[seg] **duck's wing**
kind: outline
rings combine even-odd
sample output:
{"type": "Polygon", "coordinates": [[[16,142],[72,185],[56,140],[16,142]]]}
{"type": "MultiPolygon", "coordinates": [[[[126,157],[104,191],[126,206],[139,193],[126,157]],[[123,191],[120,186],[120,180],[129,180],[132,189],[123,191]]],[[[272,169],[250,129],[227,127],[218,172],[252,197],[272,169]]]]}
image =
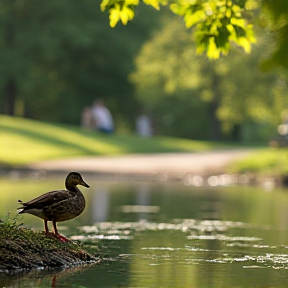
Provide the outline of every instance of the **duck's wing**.
{"type": "Polygon", "coordinates": [[[54,191],[48,192],[36,198],[24,203],[25,202],[17,201],[20,203],[24,206],[24,210],[33,208],[42,209],[47,206],[53,205],[53,204],[61,202],[61,201],[69,199],[74,196],[73,192],[66,190],[58,190],[54,191]]]}

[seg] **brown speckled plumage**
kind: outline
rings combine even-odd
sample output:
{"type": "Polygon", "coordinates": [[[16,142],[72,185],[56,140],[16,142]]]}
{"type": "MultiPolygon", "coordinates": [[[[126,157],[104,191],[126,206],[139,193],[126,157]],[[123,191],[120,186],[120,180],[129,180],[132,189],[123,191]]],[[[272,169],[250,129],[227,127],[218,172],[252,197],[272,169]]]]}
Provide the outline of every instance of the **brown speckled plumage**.
{"type": "Polygon", "coordinates": [[[47,221],[52,221],[54,229],[54,234],[62,239],[60,240],[66,241],[67,239],[59,234],[57,230],[56,223],[57,222],[67,221],[76,217],[82,213],[85,207],[85,199],[82,193],[76,185],[82,185],[89,188],[89,185],[85,183],[80,174],[76,172],[70,172],[66,178],[65,185],[67,190],[59,190],[48,192],[28,202],[22,202],[21,200],[17,201],[23,205],[23,207],[17,209],[19,214],[26,213],[34,215],[44,220],[45,232],[47,234],[49,233],[47,221]]]}

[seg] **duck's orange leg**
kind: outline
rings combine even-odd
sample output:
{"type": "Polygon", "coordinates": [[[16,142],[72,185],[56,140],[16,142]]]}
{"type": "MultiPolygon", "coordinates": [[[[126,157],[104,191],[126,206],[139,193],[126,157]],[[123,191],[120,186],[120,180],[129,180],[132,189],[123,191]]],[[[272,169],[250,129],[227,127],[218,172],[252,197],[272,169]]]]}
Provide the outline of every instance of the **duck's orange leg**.
{"type": "Polygon", "coordinates": [[[55,237],[56,236],[63,242],[67,242],[70,240],[68,239],[64,236],[59,233],[56,226],[56,221],[52,221],[54,230],[55,237]]]}
{"type": "Polygon", "coordinates": [[[48,234],[49,232],[48,225],[47,224],[47,220],[44,220],[44,222],[45,234],[48,234]]]}

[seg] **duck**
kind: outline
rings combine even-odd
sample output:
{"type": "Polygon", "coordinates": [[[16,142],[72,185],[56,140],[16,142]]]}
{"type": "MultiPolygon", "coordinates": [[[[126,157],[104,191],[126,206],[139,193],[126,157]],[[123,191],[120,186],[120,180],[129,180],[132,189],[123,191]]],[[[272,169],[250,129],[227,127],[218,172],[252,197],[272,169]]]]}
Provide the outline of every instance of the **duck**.
{"type": "Polygon", "coordinates": [[[67,176],[65,182],[66,190],[57,190],[48,192],[41,195],[27,202],[24,202],[18,199],[18,203],[22,205],[22,207],[17,208],[18,214],[22,214],[27,213],[35,216],[40,218],[44,220],[44,233],[47,235],[51,234],[48,228],[48,221],[52,222],[54,230],[52,234],[63,242],[69,241],[67,238],[59,233],[57,227],[57,222],[61,222],[73,219],[78,216],[84,211],[85,207],[85,200],[84,196],[80,190],[76,185],[81,185],[85,187],[89,188],[89,186],[83,179],[79,172],[70,172],[67,176]]]}

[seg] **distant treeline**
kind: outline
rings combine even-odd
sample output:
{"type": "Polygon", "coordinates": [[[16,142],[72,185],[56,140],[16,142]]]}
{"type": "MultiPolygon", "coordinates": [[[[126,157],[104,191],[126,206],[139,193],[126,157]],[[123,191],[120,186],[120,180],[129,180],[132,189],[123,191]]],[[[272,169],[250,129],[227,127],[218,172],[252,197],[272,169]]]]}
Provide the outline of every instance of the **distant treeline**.
{"type": "Polygon", "coordinates": [[[229,55],[213,61],[202,55],[197,55],[192,33],[183,25],[182,20],[164,8],[160,12],[146,5],[137,6],[135,18],[125,26],[119,24],[114,28],[110,28],[107,14],[100,11],[99,2],[92,0],[52,0],[48,1],[30,0],[2,0],[0,4],[0,65],[0,113],[56,122],[80,124],[81,114],[84,108],[91,105],[95,99],[102,98],[112,113],[118,131],[134,131],[137,116],[144,113],[152,119],[154,133],[172,136],[207,140],[266,141],[277,132],[277,126],[288,119],[287,80],[287,72],[272,70],[268,73],[261,72],[265,66],[263,60],[275,48],[271,46],[274,35],[267,31],[267,25],[256,25],[259,18],[255,18],[257,44],[253,45],[252,53],[248,55],[233,46],[229,55]]]}

